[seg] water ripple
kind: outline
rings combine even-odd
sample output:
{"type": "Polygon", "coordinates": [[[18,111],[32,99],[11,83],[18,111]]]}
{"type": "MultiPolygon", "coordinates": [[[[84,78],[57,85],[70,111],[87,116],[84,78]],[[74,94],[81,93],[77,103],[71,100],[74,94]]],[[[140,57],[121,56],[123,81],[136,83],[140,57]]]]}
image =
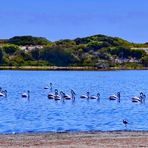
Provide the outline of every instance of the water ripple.
{"type": "Polygon", "coordinates": [[[0,71],[0,84],[3,89],[7,89],[8,93],[8,98],[0,98],[0,133],[10,133],[33,132],[44,132],[48,131],[55,132],[92,131],[101,130],[101,131],[120,130],[124,130],[126,129],[122,122],[123,119],[127,119],[129,123],[127,130],[148,130],[148,115],[147,117],[148,109],[148,101],[144,104],[134,104],[131,102],[131,98],[136,95],[138,95],[142,90],[148,97],[148,86],[147,88],[148,80],[148,71],[115,71],[109,72],[81,71],[0,71]],[[48,85],[51,81],[53,84],[53,90],[56,88],[70,94],[70,89],[74,89],[77,95],[75,101],[68,100],[63,102],[59,101],[49,100],[47,96],[50,90],[43,90],[44,86],[48,85]],[[96,100],[91,100],[87,101],[79,98],[80,95],[86,94],[87,91],[90,91],[91,95],[96,95],[99,91],[100,95],[101,93],[100,102],[96,100]],[[121,102],[119,103],[116,101],[109,101],[108,97],[119,91],[121,92],[121,102]],[[21,93],[28,90],[30,90],[30,100],[21,98],[21,93]]]}

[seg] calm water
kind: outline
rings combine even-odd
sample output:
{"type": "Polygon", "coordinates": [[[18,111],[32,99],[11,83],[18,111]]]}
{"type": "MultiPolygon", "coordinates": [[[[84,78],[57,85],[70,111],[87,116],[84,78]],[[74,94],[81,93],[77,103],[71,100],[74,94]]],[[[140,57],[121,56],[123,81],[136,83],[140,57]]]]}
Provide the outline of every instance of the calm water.
{"type": "Polygon", "coordinates": [[[148,130],[148,71],[113,71],[109,72],[79,71],[0,71],[0,86],[8,91],[8,95],[7,98],[0,98],[0,133],[27,132],[44,132],[49,131],[53,132],[76,131],[90,131],[99,130],[103,131],[114,130],[126,130],[122,122],[123,119],[127,119],[129,121],[128,130],[148,130]],[[49,100],[47,97],[49,90],[44,90],[45,86],[51,82],[53,83],[53,88],[56,88],[65,92],[70,93],[70,89],[74,89],[77,95],[75,101],[68,100],[64,102],[60,101],[49,100]],[[146,104],[136,104],[131,102],[131,98],[136,95],[138,95],[141,90],[147,95],[146,104]],[[94,96],[99,91],[101,95],[100,102],[96,100],[82,100],[79,96],[86,93],[88,90],[94,96]],[[108,98],[111,95],[116,93],[117,91],[121,91],[121,102],[119,103],[116,101],[109,101],[108,98]],[[30,98],[29,100],[21,98],[21,93],[30,89],[30,98]]]}

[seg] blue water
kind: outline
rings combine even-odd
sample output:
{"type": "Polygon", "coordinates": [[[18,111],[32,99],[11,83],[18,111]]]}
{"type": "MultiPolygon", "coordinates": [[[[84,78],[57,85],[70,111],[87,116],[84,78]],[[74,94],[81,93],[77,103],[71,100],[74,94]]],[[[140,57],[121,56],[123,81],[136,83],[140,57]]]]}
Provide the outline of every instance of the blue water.
{"type": "Polygon", "coordinates": [[[0,86],[8,91],[8,94],[7,98],[0,98],[0,133],[8,133],[37,132],[44,132],[48,131],[55,132],[80,131],[94,131],[99,130],[103,131],[126,130],[122,122],[123,119],[127,119],[129,123],[127,130],[148,130],[148,102],[146,98],[146,104],[136,104],[131,102],[131,98],[134,96],[139,95],[139,92],[143,92],[148,96],[148,71],[105,71],[101,72],[91,71],[0,71],[0,86]],[[75,101],[68,100],[64,101],[66,102],[60,101],[49,100],[47,96],[49,91],[50,90],[44,90],[45,86],[51,82],[53,83],[53,89],[63,90],[65,92],[70,93],[70,89],[74,89],[77,95],[75,101]],[[88,91],[94,96],[99,91],[101,95],[100,102],[96,100],[82,100],[79,96],[86,93],[88,91]],[[111,101],[107,98],[111,95],[119,91],[121,92],[121,102],[111,101]],[[30,90],[30,100],[21,98],[21,93],[28,90],[30,90]]]}

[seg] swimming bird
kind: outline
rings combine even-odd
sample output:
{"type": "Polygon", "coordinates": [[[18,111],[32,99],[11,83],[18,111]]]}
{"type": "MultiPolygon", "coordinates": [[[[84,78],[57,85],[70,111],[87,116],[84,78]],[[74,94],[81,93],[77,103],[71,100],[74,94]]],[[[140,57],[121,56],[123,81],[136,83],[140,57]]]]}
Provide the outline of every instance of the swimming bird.
{"type": "Polygon", "coordinates": [[[1,89],[0,96],[1,97],[7,97],[7,90],[2,91],[1,89]]]}
{"type": "Polygon", "coordinates": [[[56,94],[50,93],[48,95],[48,99],[54,99],[55,95],[56,94]]]}
{"type": "MultiPolygon", "coordinates": [[[[48,95],[49,100],[50,99],[54,99],[55,96],[56,95],[52,93],[52,83],[50,83],[50,93],[48,95]]],[[[57,89],[54,90],[57,91],[57,89]]]]}
{"type": "Polygon", "coordinates": [[[75,99],[75,97],[76,93],[71,89],[71,95],[66,94],[62,92],[62,97],[67,100],[75,99]]]}
{"type": "Polygon", "coordinates": [[[51,93],[48,94],[48,99],[54,99],[55,95],[51,93]]]}
{"type": "Polygon", "coordinates": [[[43,88],[45,89],[49,89],[49,87],[51,92],[52,90],[52,83],[50,83],[48,87],[48,85],[43,88]]]}
{"type": "Polygon", "coordinates": [[[55,93],[50,92],[48,95],[48,99],[54,99],[55,98],[55,94],[59,93],[58,92],[58,91],[59,90],[55,89],[55,93]]]}
{"type": "Polygon", "coordinates": [[[136,103],[139,102],[141,103],[142,102],[141,97],[142,96],[135,96],[133,97],[132,98],[132,102],[136,103]]]}
{"type": "Polygon", "coordinates": [[[55,89],[55,93],[54,98],[56,100],[61,100],[61,97],[58,93],[58,89],[55,89]]]}
{"type": "Polygon", "coordinates": [[[141,91],[140,96],[136,96],[132,97],[132,102],[137,103],[137,102],[144,103],[145,101],[146,95],[142,92],[141,91]]]}
{"type": "Polygon", "coordinates": [[[1,91],[0,93],[0,97],[3,97],[4,95],[1,91]]]}
{"type": "Polygon", "coordinates": [[[29,98],[30,96],[30,91],[28,90],[26,94],[26,92],[22,93],[22,96],[21,94],[22,98],[29,98]]]}
{"type": "Polygon", "coordinates": [[[117,95],[112,95],[108,98],[111,100],[118,100],[120,103],[120,92],[118,92],[117,95]]]}
{"type": "MultiPolygon", "coordinates": [[[[55,93],[53,94],[54,93],[49,93],[48,95],[48,99],[50,99],[61,100],[61,96],[60,96],[57,89],[55,89],[55,93]]],[[[61,90],[60,94],[63,92],[61,90]]]]}
{"type": "Polygon", "coordinates": [[[100,93],[97,93],[97,96],[92,95],[94,96],[90,96],[90,99],[100,99],[100,93]]]}
{"type": "Polygon", "coordinates": [[[65,99],[66,98],[70,98],[70,95],[66,94],[62,91],[60,93],[63,98],[65,99]]]}
{"type": "Polygon", "coordinates": [[[91,93],[87,92],[86,95],[81,95],[80,98],[83,99],[89,99],[89,94],[91,93]]]}
{"type": "Polygon", "coordinates": [[[124,119],[123,122],[123,123],[125,126],[126,127],[127,127],[128,121],[124,119]]]}
{"type": "Polygon", "coordinates": [[[49,86],[45,86],[44,89],[49,89],[49,86]]]}

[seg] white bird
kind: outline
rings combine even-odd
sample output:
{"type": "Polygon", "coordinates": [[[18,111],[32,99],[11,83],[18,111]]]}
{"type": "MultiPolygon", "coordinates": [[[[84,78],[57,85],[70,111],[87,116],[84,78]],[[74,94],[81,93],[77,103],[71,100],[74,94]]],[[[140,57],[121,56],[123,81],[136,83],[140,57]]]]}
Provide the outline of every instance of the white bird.
{"type": "Polygon", "coordinates": [[[49,86],[45,86],[44,89],[49,89],[49,86]]]}
{"type": "MultiPolygon", "coordinates": [[[[50,99],[54,99],[55,95],[55,93],[54,95],[51,91],[48,95],[49,100],[50,99]]],[[[56,91],[56,90],[55,89],[55,91],[56,91]]]]}
{"type": "Polygon", "coordinates": [[[71,95],[66,94],[62,92],[61,93],[62,97],[67,100],[69,100],[74,99],[76,94],[75,93],[72,89],[71,91],[71,95]]]}
{"type": "Polygon", "coordinates": [[[49,87],[51,92],[52,90],[52,83],[50,83],[50,84],[44,87],[44,89],[49,89],[49,87]]]}
{"type": "Polygon", "coordinates": [[[7,90],[2,91],[1,89],[0,96],[1,97],[7,97],[7,90]]]}
{"type": "Polygon", "coordinates": [[[55,92],[54,99],[57,100],[61,100],[61,96],[58,94],[58,90],[56,89],[55,88],[55,92]]]}
{"type": "Polygon", "coordinates": [[[0,97],[1,97],[5,96],[1,91],[0,93],[0,97]]]}
{"type": "Polygon", "coordinates": [[[92,95],[94,96],[90,96],[90,99],[99,99],[100,97],[100,93],[97,93],[97,96],[92,95]]]}
{"type": "Polygon", "coordinates": [[[51,93],[48,94],[48,99],[54,99],[55,95],[51,93]]]}
{"type": "Polygon", "coordinates": [[[58,90],[56,89],[55,88],[55,93],[53,94],[54,93],[49,93],[48,95],[48,99],[50,99],[61,100],[61,96],[58,94],[58,90]]]}
{"type": "Polygon", "coordinates": [[[61,96],[59,95],[55,95],[54,98],[56,100],[61,100],[61,96]]]}
{"type": "Polygon", "coordinates": [[[22,93],[22,96],[21,94],[22,98],[29,98],[30,96],[30,91],[28,90],[26,94],[26,92],[22,93]]]}
{"type": "MultiPolygon", "coordinates": [[[[50,83],[50,93],[48,95],[49,100],[50,99],[54,99],[55,96],[56,95],[52,93],[52,83],[50,83]]],[[[57,89],[54,90],[57,91],[57,89]]]]}
{"type": "Polygon", "coordinates": [[[4,93],[0,92],[0,97],[4,97],[6,95],[4,93]]]}
{"type": "Polygon", "coordinates": [[[132,97],[132,102],[137,103],[138,102],[142,103],[145,102],[146,95],[142,92],[141,91],[140,96],[136,96],[132,97]]]}
{"type": "Polygon", "coordinates": [[[133,97],[132,98],[132,102],[136,102],[134,103],[138,102],[141,102],[142,101],[140,96],[138,97],[139,96],[135,96],[133,97]]]}
{"type": "Polygon", "coordinates": [[[81,95],[80,98],[83,99],[89,99],[89,94],[91,93],[87,92],[86,95],[81,95]]]}
{"type": "Polygon", "coordinates": [[[120,92],[118,92],[117,95],[112,95],[108,98],[111,100],[119,100],[120,102],[120,92]]]}

